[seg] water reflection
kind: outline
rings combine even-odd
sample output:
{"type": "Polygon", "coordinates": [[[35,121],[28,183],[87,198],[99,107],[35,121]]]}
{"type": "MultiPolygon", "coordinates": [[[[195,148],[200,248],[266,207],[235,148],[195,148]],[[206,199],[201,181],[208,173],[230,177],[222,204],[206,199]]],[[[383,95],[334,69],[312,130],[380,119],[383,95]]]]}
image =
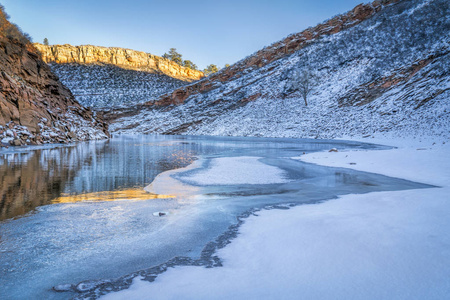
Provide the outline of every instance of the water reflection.
{"type": "Polygon", "coordinates": [[[50,203],[50,200],[58,197],[65,187],[68,181],[72,179],[81,168],[84,159],[80,155],[76,148],[65,148],[58,150],[38,150],[27,153],[11,153],[0,156],[0,220],[14,217],[28,212],[36,207],[50,203]],[[67,168],[64,163],[71,160],[78,162],[67,168]]]}
{"type": "Polygon", "coordinates": [[[138,189],[130,189],[113,191],[109,191],[86,193],[72,195],[63,193],[60,197],[58,197],[52,200],[51,203],[73,203],[83,201],[119,201],[123,200],[132,201],[142,200],[159,199],[165,199],[172,198],[176,197],[171,195],[151,194],[140,188],[138,189]]]}
{"type": "Polygon", "coordinates": [[[96,201],[109,201],[129,197],[133,199],[151,199],[155,197],[142,190],[160,172],[185,166],[189,164],[195,159],[190,144],[175,141],[143,143],[138,143],[142,139],[130,138],[124,138],[111,141],[96,141],[76,144],[72,146],[33,150],[23,153],[13,152],[0,154],[0,221],[25,214],[40,206],[59,202],[96,201]]]}
{"type": "MultiPolygon", "coordinates": [[[[57,146],[42,149],[30,148],[25,152],[18,152],[21,148],[0,152],[0,221],[25,214],[40,206],[60,202],[72,202],[96,199],[113,200],[118,198],[117,194],[112,193],[96,194],[92,193],[122,190],[125,191],[143,189],[161,172],[184,167],[192,163],[198,155],[205,155],[228,152],[228,155],[239,155],[243,153],[250,155],[277,156],[281,148],[288,155],[297,156],[302,153],[335,147],[335,142],[325,140],[305,143],[300,140],[286,139],[196,137],[156,136],[121,136],[110,140],[86,142],[68,146],[57,146]]],[[[366,147],[362,144],[341,142],[343,146],[355,148],[366,147]]],[[[144,194],[134,195],[128,195],[137,199],[143,199],[150,196],[144,194]]]]}

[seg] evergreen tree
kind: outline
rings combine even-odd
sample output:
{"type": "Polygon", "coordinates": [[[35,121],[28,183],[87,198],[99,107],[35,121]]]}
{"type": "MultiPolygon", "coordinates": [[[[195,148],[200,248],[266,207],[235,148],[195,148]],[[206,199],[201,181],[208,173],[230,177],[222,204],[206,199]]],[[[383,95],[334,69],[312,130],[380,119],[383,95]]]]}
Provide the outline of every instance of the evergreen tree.
{"type": "Polygon", "coordinates": [[[183,62],[183,66],[191,69],[195,70],[199,69],[197,67],[197,65],[195,65],[192,61],[188,60],[184,60],[183,62]]]}
{"type": "Polygon", "coordinates": [[[206,76],[208,76],[219,71],[219,69],[215,64],[211,64],[207,66],[203,71],[206,76]]]}
{"type": "Polygon", "coordinates": [[[182,65],[183,64],[182,55],[176,51],[176,48],[170,48],[169,51],[169,53],[165,53],[163,56],[163,57],[168,59],[180,65],[182,65]]]}
{"type": "Polygon", "coordinates": [[[44,38],[43,43],[43,44],[48,46],[49,44],[49,42],[47,38],[44,38]]]}

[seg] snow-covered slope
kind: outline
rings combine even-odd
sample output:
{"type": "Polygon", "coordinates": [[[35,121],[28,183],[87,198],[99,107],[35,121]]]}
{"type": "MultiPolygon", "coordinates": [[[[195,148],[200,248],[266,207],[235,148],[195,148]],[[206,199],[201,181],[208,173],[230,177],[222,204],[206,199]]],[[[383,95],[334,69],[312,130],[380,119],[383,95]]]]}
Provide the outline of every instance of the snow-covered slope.
{"type": "Polygon", "coordinates": [[[227,68],[212,79],[208,78],[173,92],[172,98],[182,95],[182,105],[160,105],[168,103],[160,101],[143,109],[136,115],[120,118],[110,127],[113,132],[139,132],[250,136],[309,137],[331,138],[346,136],[363,136],[381,132],[390,132],[395,135],[438,135],[449,137],[450,121],[450,16],[449,2],[445,0],[409,0],[385,5],[371,16],[353,27],[347,24],[341,32],[318,35],[292,54],[284,56],[265,65],[259,63],[247,67],[235,76],[226,76],[227,68]],[[305,106],[303,100],[298,92],[286,95],[295,79],[294,72],[308,70],[317,75],[318,82],[309,98],[309,105],[305,106]],[[209,86],[203,91],[191,92],[197,86],[209,86]]]}
{"type": "Polygon", "coordinates": [[[67,87],[71,90],[78,102],[85,106],[98,108],[115,107],[123,107],[130,106],[154,99],[170,90],[183,86],[187,82],[167,76],[163,74],[156,74],[140,71],[125,69],[113,65],[101,64],[60,64],[52,63],[50,65],[51,69],[67,87]]]}

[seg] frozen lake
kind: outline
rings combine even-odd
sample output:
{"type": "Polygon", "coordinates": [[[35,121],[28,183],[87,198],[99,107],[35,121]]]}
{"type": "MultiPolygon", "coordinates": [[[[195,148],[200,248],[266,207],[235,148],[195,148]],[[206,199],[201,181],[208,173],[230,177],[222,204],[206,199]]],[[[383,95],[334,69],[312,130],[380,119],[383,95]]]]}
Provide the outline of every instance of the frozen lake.
{"type": "Polygon", "coordinates": [[[258,208],[318,202],[345,194],[430,187],[425,185],[399,179],[347,169],[323,167],[298,161],[296,157],[306,153],[332,149],[384,149],[380,146],[353,142],[327,140],[166,136],[141,136],[118,136],[108,141],[96,141],[64,146],[52,146],[9,149],[0,151],[0,299],[66,299],[80,295],[73,291],[59,293],[52,291],[52,287],[63,284],[76,284],[82,281],[117,278],[141,270],[162,264],[175,257],[184,257],[198,261],[206,244],[227,232],[229,227],[238,223],[237,217],[258,208]],[[165,216],[159,216],[158,212],[165,212],[165,216]]]}

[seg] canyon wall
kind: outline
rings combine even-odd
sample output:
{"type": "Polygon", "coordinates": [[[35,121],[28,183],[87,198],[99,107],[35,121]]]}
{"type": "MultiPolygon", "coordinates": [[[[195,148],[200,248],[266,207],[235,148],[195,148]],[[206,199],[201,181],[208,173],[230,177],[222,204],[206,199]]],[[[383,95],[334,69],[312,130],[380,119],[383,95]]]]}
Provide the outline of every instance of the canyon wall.
{"type": "Polygon", "coordinates": [[[42,59],[47,63],[53,63],[64,64],[68,63],[87,64],[95,64],[97,63],[114,65],[126,69],[149,72],[150,73],[164,74],[171,77],[185,81],[195,81],[204,77],[203,72],[181,66],[176,63],[164,58],[144,52],[121,48],[113,47],[105,47],[86,45],[79,46],[65,45],[43,45],[36,42],[34,45],[42,55],[42,59]]]}
{"type": "Polygon", "coordinates": [[[74,98],[72,94],[58,79],[51,71],[47,64],[43,62],[38,51],[16,27],[7,20],[7,15],[0,8],[0,146],[65,142],[81,140],[106,138],[109,134],[105,123],[94,115],[92,111],[81,106],[74,98]]]}

